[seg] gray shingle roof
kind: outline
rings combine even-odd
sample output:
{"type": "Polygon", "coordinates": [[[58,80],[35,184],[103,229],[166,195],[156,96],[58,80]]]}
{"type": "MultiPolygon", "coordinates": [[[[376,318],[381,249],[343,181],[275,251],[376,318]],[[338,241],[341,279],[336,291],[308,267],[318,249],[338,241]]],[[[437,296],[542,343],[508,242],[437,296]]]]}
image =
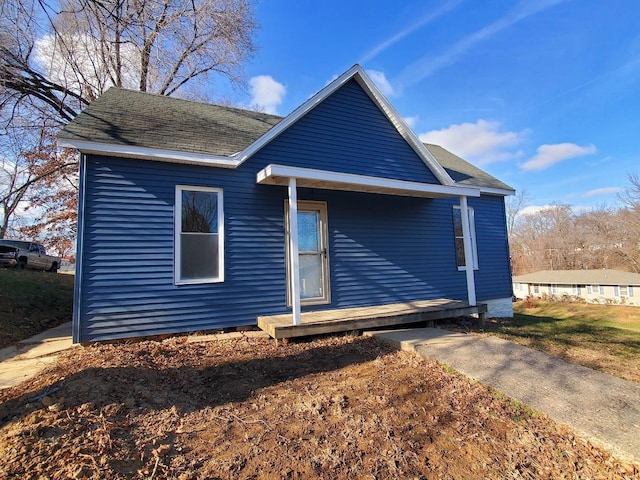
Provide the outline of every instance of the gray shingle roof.
{"type": "Polygon", "coordinates": [[[152,148],[182,152],[229,156],[242,150],[279,122],[282,117],[256,112],[122,89],[111,88],[92,103],[58,134],[61,139],[89,141],[108,144],[152,148]]]}
{"type": "Polygon", "coordinates": [[[513,188],[466,161],[440,146],[431,144],[425,144],[428,150],[445,169],[454,181],[459,184],[515,191],[513,188]]]}
{"type": "MultiPolygon", "coordinates": [[[[225,156],[229,156],[241,151],[253,143],[270,129],[281,121],[282,117],[253,111],[197,102],[117,88],[110,88],[60,131],[58,137],[63,140],[92,142],[113,145],[139,147],[180,152],[225,156]]],[[[514,191],[509,186],[438,145],[424,144],[432,155],[456,182],[463,185],[514,191]]]]}
{"type": "Polygon", "coordinates": [[[600,269],[596,270],[568,270],[540,271],[528,274],[513,277],[513,282],[521,283],[556,284],[585,285],[589,284],[594,285],[640,285],[640,274],[609,269],[600,269]]]}

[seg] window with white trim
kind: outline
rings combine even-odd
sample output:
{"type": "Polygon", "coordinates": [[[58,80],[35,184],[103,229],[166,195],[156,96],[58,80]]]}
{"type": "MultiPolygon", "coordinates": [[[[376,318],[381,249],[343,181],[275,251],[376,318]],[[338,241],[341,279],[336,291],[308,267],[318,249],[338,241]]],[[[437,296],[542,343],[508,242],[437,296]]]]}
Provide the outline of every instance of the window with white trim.
{"type": "MultiPolygon", "coordinates": [[[[462,218],[460,206],[454,204],[453,209],[453,219],[455,243],[456,259],[458,270],[463,270],[465,267],[464,241],[462,225],[462,218]]],[[[475,225],[474,211],[473,207],[468,207],[469,230],[471,239],[471,252],[473,268],[474,270],[478,270],[478,262],[475,225]]]]}
{"type": "Polygon", "coordinates": [[[223,211],[223,189],[177,185],[175,201],[175,256],[174,275],[176,284],[210,283],[223,281],[224,271],[223,224],[224,220],[223,211]]]}

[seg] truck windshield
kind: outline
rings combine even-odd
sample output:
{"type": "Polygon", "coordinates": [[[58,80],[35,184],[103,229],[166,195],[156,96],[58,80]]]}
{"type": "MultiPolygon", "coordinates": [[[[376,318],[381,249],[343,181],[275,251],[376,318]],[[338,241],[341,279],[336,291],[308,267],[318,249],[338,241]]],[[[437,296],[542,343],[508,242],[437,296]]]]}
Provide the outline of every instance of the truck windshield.
{"type": "Polygon", "coordinates": [[[6,245],[18,248],[25,249],[29,249],[30,243],[30,242],[14,240],[0,240],[0,244],[6,245]]]}

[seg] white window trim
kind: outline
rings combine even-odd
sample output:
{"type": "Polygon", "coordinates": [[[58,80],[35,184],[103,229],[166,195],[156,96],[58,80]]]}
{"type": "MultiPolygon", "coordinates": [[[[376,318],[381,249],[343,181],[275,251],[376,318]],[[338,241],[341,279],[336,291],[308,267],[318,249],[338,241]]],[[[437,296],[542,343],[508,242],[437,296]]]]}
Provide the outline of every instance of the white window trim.
{"type": "MultiPolygon", "coordinates": [[[[470,206],[467,208],[469,220],[469,228],[471,243],[472,246],[471,251],[473,262],[473,270],[479,270],[477,247],[476,239],[475,218],[474,208],[470,206]]],[[[465,271],[465,266],[457,266],[458,271],[465,271]]],[[[454,210],[460,210],[460,205],[453,205],[454,210]]],[[[454,239],[463,238],[456,236],[454,231],[454,239]]],[[[457,263],[457,256],[456,261],[457,263]]]]}
{"type": "Polygon", "coordinates": [[[224,281],[224,219],[223,196],[223,189],[218,188],[184,185],[176,185],[175,192],[174,219],[174,281],[175,285],[186,285],[212,283],[219,283],[224,281]],[[184,280],[180,278],[181,264],[182,195],[182,194],[183,191],[200,191],[213,193],[217,193],[218,251],[218,276],[216,277],[184,280]]]}

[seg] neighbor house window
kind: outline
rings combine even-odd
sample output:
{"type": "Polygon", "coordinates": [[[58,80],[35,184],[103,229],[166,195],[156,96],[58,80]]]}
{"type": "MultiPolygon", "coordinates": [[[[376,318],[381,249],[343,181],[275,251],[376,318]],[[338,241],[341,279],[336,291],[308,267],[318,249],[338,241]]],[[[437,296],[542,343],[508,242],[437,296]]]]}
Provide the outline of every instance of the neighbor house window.
{"type": "MultiPolygon", "coordinates": [[[[453,218],[455,242],[456,258],[458,269],[460,270],[465,268],[464,239],[463,235],[461,210],[459,206],[453,206],[453,218]]],[[[478,270],[477,248],[476,241],[475,226],[474,211],[472,207],[468,207],[469,228],[471,240],[471,252],[473,268],[478,270]]]]}
{"type": "Polygon", "coordinates": [[[604,286],[600,285],[587,285],[587,290],[588,294],[604,294],[604,286]]]}
{"type": "Polygon", "coordinates": [[[539,285],[538,284],[534,284],[533,287],[533,291],[535,294],[539,294],[540,293],[539,289],[539,285]]]}
{"type": "Polygon", "coordinates": [[[553,294],[558,294],[558,285],[554,284],[551,284],[549,288],[550,288],[550,293],[553,294]]]}
{"type": "Polygon", "coordinates": [[[221,189],[187,186],[176,186],[175,213],[175,282],[181,284],[218,282],[223,281],[223,217],[223,194],[221,189]]]}
{"type": "Polygon", "coordinates": [[[629,295],[628,286],[624,285],[622,286],[616,286],[616,296],[624,297],[628,297],[629,295]]]}

